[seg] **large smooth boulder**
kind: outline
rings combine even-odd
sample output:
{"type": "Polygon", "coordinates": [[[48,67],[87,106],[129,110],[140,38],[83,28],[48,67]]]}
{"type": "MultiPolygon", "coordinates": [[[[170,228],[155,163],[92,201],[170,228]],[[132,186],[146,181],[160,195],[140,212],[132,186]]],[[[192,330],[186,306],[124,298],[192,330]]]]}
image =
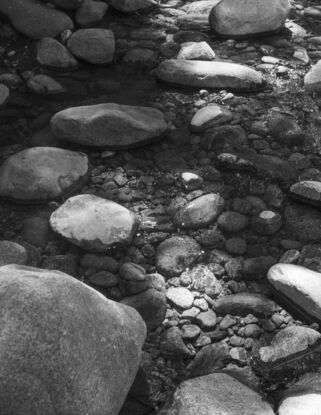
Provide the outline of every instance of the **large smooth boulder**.
{"type": "Polygon", "coordinates": [[[124,13],[133,13],[141,11],[149,10],[157,5],[157,2],[154,0],[107,0],[107,3],[115,9],[124,13]]]}
{"type": "Polygon", "coordinates": [[[19,415],[23,414],[42,415],[88,414],[113,415],[118,413],[133,382],[139,366],[142,348],[146,334],[145,325],[138,313],[132,308],[119,304],[107,299],[98,292],[68,275],[58,271],[40,269],[14,265],[0,267],[0,311],[1,331],[0,346],[1,352],[0,363],[0,412],[4,415],[19,415]]]}
{"type": "Polygon", "coordinates": [[[233,377],[226,373],[215,373],[188,380],[183,382],[175,393],[170,404],[160,411],[159,415],[195,415],[197,414],[206,415],[274,415],[274,411],[268,402],[261,396],[251,388],[240,382],[233,377]]]}
{"type": "Polygon", "coordinates": [[[292,307],[301,309],[316,321],[321,322],[321,274],[306,268],[297,265],[289,264],[276,264],[269,270],[267,278],[275,291],[288,300],[287,302],[291,303],[292,307]]]}
{"type": "Polygon", "coordinates": [[[44,37],[55,37],[65,30],[73,28],[73,23],[68,15],[54,8],[48,6],[39,0],[1,0],[0,5],[0,12],[8,16],[13,26],[20,32],[33,39],[40,39],[44,37]]]}
{"type": "Polygon", "coordinates": [[[215,61],[209,62],[203,61],[181,60],[170,59],[163,62],[159,65],[155,72],[157,79],[168,84],[175,86],[199,88],[224,89],[242,91],[255,91],[265,89],[266,83],[261,73],[247,66],[228,62],[219,62],[215,61]]]}
{"type": "Polygon", "coordinates": [[[121,246],[126,246],[131,243],[137,228],[138,220],[135,214],[117,203],[92,195],[85,194],[76,196],[70,198],[53,213],[50,218],[50,224],[53,230],[72,243],[89,251],[106,253],[109,248],[121,246]]]}
{"type": "Polygon", "coordinates": [[[307,92],[312,94],[315,93],[320,94],[321,92],[321,60],[320,60],[314,65],[313,65],[309,72],[305,75],[304,80],[304,85],[307,92]]]}
{"type": "Polygon", "coordinates": [[[39,201],[43,201],[65,197],[82,187],[89,175],[89,162],[87,156],[83,153],[76,152],[52,147],[33,147],[17,153],[9,157],[0,167],[0,196],[23,202],[39,201]]]}
{"type": "Polygon", "coordinates": [[[69,108],[57,113],[51,120],[51,129],[55,136],[62,140],[90,146],[104,146],[112,148],[124,148],[136,146],[147,142],[159,137],[167,131],[167,125],[164,115],[161,111],[153,108],[122,105],[109,103],[95,105],[75,107],[69,108]]]}
{"type": "Polygon", "coordinates": [[[115,40],[113,32],[111,30],[99,28],[90,28],[88,29],[81,29],[76,31],[69,39],[67,45],[70,50],[76,57],[93,64],[110,64],[113,60],[115,49],[115,40]]]}
{"type": "Polygon", "coordinates": [[[280,30],[283,26],[288,16],[291,9],[291,5],[289,0],[269,0],[268,2],[264,0],[221,0],[212,10],[209,17],[209,22],[212,29],[219,35],[224,37],[233,38],[255,36],[273,32],[280,30]]]}

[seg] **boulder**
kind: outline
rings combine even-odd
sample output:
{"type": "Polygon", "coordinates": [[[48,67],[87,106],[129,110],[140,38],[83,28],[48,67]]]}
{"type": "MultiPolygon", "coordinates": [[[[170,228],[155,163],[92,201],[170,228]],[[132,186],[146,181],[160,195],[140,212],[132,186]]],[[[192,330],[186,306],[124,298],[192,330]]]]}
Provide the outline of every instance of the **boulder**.
{"type": "Polygon", "coordinates": [[[321,273],[296,265],[290,264],[276,264],[268,271],[267,279],[277,294],[285,298],[285,305],[290,304],[290,309],[298,309],[299,315],[301,310],[313,319],[321,324],[321,273]]]}
{"type": "Polygon", "coordinates": [[[150,10],[151,9],[155,7],[156,7],[157,3],[155,0],[107,0],[107,3],[114,8],[119,11],[125,13],[133,13],[150,10]]]}
{"type": "Polygon", "coordinates": [[[264,0],[223,0],[214,6],[209,16],[209,22],[211,27],[219,36],[230,38],[236,38],[254,36],[275,32],[282,28],[288,16],[291,9],[291,5],[289,0],[271,0],[267,2],[264,0]]]}
{"type": "Polygon", "coordinates": [[[228,62],[183,60],[170,59],[161,63],[155,71],[157,79],[170,85],[191,88],[202,88],[234,90],[246,92],[262,90],[267,86],[262,74],[247,66],[228,62]]]}
{"type": "Polygon", "coordinates": [[[73,28],[73,23],[68,15],[54,8],[48,6],[39,0],[2,0],[0,3],[0,12],[8,16],[13,26],[20,32],[33,39],[40,39],[44,37],[55,37],[65,30],[73,28]]]}
{"type": "Polygon", "coordinates": [[[70,53],[66,47],[56,40],[52,38],[46,37],[39,41],[37,48],[37,56],[36,58],[39,64],[44,66],[51,67],[59,69],[72,69],[77,67],[78,63],[74,56],[70,53]]]}
{"type": "Polygon", "coordinates": [[[208,415],[274,415],[274,411],[268,402],[263,399],[256,391],[242,383],[235,378],[226,373],[214,373],[208,375],[188,380],[183,382],[173,396],[172,400],[164,409],[159,412],[159,415],[193,415],[197,414],[208,415]]]}
{"type": "Polygon", "coordinates": [[[321,90],[321,60],[320,60],[314,65],[313,65],[309,72],[305,75],[304,80],[304,85],[307,92],[312,94],[315,93],[320,94],[321,90]]]}
{"type": "Polygon", "coordinates": [[[95,146],[104,146],[112,148],[124,148],[137,146],[162,136],[167,131],[167,124],[163,113],[157,109],[146,107],[139,107],[107,103],[88,106],[74,107],[66,109],[57,113],[51,120],[51,128],[53,133],[62,140],[84,145],[95,146]]]}
{"type": "Polygon", "coordinates": [[[0,196],[22,202],[43,201],[65,197],[82,187],[89,175],[89,162],[87,156],[82,153],[56,148],[48,147],[33,147],[17,153],[9,157],[0,167],[0,196]]]}
{"type": "Polygon", "coordinates": [[[71,52],[77,57],[87,62],[94,64],[110,64],[113,60],[115,49],[115,40],[113,32],[111,30],[99,28],[90,28],[88,29],[80,29],[73,33],[67,43],[67,45],[71,52]]]}
{"type": "Polygon", "coordinates": [[[138,370],[141,356],[141,351],[146,335],[146,329],[143,321],[134,309],[109,300],[96,291],[68,275],[58,271],[52,271],[15,265],[0,267],[1,329],[0,410],[2,414],[18,415],[23,414],[39,415],[43,414],[58,415],[71,414],[86,415],[90,413],[112,415],[119,412],[138,370]]]}
{"type": "Polygon", "coordinates": [[[126,246],[131,243],[137,228],[138,220],[135,214],[124,207],[112,201],[101,198],[93,195],[85,194],[76,196],[70,198],[53,213],[50,218],[50,224],[53,230],[72,243],[88,251],[105,253],[108,249],[120,246],[126,246]]]}

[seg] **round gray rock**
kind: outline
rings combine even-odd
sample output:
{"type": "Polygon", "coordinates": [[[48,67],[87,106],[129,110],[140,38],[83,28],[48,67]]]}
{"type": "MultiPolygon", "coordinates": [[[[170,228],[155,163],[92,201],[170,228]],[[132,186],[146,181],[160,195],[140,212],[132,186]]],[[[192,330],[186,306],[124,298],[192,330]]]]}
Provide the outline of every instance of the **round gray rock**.
{"type": "Polygon", "coordinates": [[[170,287],[167,291],[166,296],[170,303],[171,303],[179,308],[183,309],[187,309],[191,308],[193,304],[194,298],[192,294],[187,288],[179,287],[170,287]]]}
{"type": "Polygon", "coordinates": [[[24,202],[37,201],[44,201],[52,199],[56,199],[70,194],[80,188],[84,184],[88,177],[89,171],[89,161],[85,154],[62,149],[47,147],[33,147],[10,156],[0,167],[0,196],[24,202]]]}
{"type": "Polygon", "coordinates": [[[110,103],[96,105],[76,107],[69,108],[57,113],[51,120],[51,128],[53,133],[62,140],[90,146],[101,146],[113,148],[125,148],[139,145],[159,137],[167,131],[167,124],[162,112],[153,108],[121,105],[110,103]]]}
{"type": "Polygon", "coordinates": [[[76,196],[70,198],[53,213],[50,218],[50,224],[53,230],[72,243],[88,251],[105,253],[109,248],[127,245],[131,243],[137,228],[138,220],[135,214],[124,207],[114,202],[92,195],[85,194],[76,196]]]}
{"type": "Polygon", "coordinates": [[[11,241],[7,241],[3,240],[4,241],[0,241],[0,266],[8,265],[9,264],[24,265],[27,263],[28,259],[28,255],[25,248],[21,245],[11,241]]]}
{"type": "Polygon", "coordinates": [[[110,301],[93,289],[62,272],[12,265],[0,267],[1,324],[0,407],[1,413],[14,415],[27,414],[39,415],[43,414],[54,415],[74,414],[85,415],[91,413],[112,415],[119,412],[137,372],[141,356],[141,351],[146,335],[145,325],[138,313],[132,308],[110,301]]]}
{"type": "Polygon", "coordinates": [[[70,53],[66,47],[56,40],[52,38],[46,37],[38,41],[37,50],[37,56],[36,58],[39,64],[50,67],[57,68],[61,68],[65,69],[67,68],[71,69],[77,67],[78,63],[74,56],[70,53]]]}
{"type": "Polygon", "coordinates": [[[71,52],[77,57],[93,64],[110,64],[113,60],[115,49],[115,40],[113,32],[107,29],[97,28],[90,28],[88,29],[80,29],[73,34],[68,41],[67,45],[71,52]]]}

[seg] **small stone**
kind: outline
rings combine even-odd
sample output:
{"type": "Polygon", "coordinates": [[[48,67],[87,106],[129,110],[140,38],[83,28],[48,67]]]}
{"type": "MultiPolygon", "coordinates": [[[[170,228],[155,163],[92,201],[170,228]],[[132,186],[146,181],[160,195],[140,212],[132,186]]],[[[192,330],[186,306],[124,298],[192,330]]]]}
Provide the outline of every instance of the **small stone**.
{"type": "Polygon", "coordinates": [[[205,331],[207,331],[213,329],[216,325],[216,314],[211,310],[207,310],[209,311],[199,313],[196,317],[195,320],[196,323],[200,325],[201,328],[205,331]]]}
{"type": "Polygon", "coordinates": [[[75,18],[80,27],[85,27],[97,22],[101,21],[104,17],[108,9],[108,4],[101,1],[83,0],[81,4],[76,13],[75,18]]]}
{"type": "Polygon", "coordinates": [[[102,288],[111,288],[117,286],[119,282],[119,278],[114,274],[110,272],[106,271],[99,271],[90,276],[89,281],[89,283],[102,288]]]}
{"type": "Polygon", "coordinates": [[[282,226],[282,219],[280,214],[272,211],[262,211],[258,216],[254,218],[253,225],[258,233],[262,235],[271,235],[277,232],[282,226]]]}
{"type": "Polygon", "coordinates": [[[243,315],[247,315],[248,313],[252,313],[258,315],[272,315],[277,309],[277,304],[270,300],[265,296],[260,294],[246,293],[240,293],[236,294],[233,294],[217,299],[214,304],[213,309],[216,313],[222,315],[226,314],[243,315]]]}
{"type": "Polygon", "coordinates": [[[243,364],[245,364],[247,360],[247,355],[246,350],[242,347],[232,347],[229,354],[231,359],[238,363],[243,364]]]}
{"type": "Polygon", "coordinates": [[[243,255],[245,254],[247,249],[247,245],[246,240],[240,237],[232,237],[234,238],[229,238],[225,243],[225,247],[227,252],[232,255],[243,255]]]}
{"type": "Polygon", "coordinates": [[[217,218],[217,223],[221,229],[227,232],[233,233],[237,233],[240,232],[246,228],[249,222],[247,217],[237,212],[229,211],[225,212],[224,212],[217,218]]]}
{"type": "Polygon", "coordinates": [[[59,42],[53,38],[45,37],[38,42],[37,47],[37,55],[36,59],[40,65],[61,69],[73,69],[77,67],[78,63],[77,61],[64,45],[59,42]]]}
{"type": "Polygon", "coordinates": [[[192,352],[188,349],[183,341],[182,336],[181,330],[177,327],[172,327],[167,330],[162,334],[160,346],[162,355],[166,357],[173,358],[178,358],[176,359],[190,357],[192,352]]]}
{"type": "Polygon", "coordinates": [[[206,41],[202,42],[191,42],[183,43],[179,52],[176,59],[195,60],[204,61],[211,61],[215,59],[215,53],[206,41]]]}
{"type": "Polygon", "coordinates": [[[194,298],[190,291],[188,289],[181,287],[172,287],[167,290],[166,296],[169,301],[177,307],[184,310],[189,309],[191,308],[193,304],[194,298]]]}
{"type": "Polygon", "coordinates": [[[10,90],[6,85],[2,84],[0,84],[0,107],[4,107],[7,103],[9,99],[10,95],[10,90]]]}
{"type": "Polygon", "coordinates": [[[191,172],[182,172],[180,176],[180,180],[182,184],[185,188],[186,190],[191,191],[196,190],[201,188],[203,184],[203,179],[197,173],[191,172]]]}
{"type": "Polygon", "coordinates": [[[200,334],[201,330],[197,325],[193,324],[188,324],[190,325],[186,325],[182,326],[182,338],[186,340],[192,340],[196,338],[200,334]]]}
{"type": "Polygon", "coordinates": [[[226,330],[231,327],[235,325],[236,324],[236,320],[232,317],[229,315],[225,315],[219,324],[219,328],[223,330],[226,330]]]}
{"type": "Polygon", "coordinates": [[[27,81],[27,87],[33,92],[37,94],[45,95],[56,94],[60,94],[65,92],[65,88],[58,82],[51,77],[44,74],[40,74],[32,77],[27,81]]]}
{"type": "Polygon", "coordinates": [[[223,124],[228,123],[232,118],[232,113],[224,107],[216,104],[212,104],[198,110],[194,115],[191,121],[190,127],[192,132],[202,132],[209,128],[223,124]]]}
{"type": "Polygon", "coordinates": [[[272,112],[269,116],[267,122],[268,128],[270,129],[271,133],[275,140],[282,144],[290,146],[297,146],[302,144],[305,138],[305,135],[302,131],[300,127],[294,120],[287,116],[277,112],[272,112]]]}

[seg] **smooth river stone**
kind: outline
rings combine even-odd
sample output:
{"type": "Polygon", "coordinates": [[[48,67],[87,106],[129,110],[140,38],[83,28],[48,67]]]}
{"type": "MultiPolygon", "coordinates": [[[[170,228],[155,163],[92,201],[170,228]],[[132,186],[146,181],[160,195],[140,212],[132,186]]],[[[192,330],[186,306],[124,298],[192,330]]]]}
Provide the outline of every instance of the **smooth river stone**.
{"type": "Polygon", "coordinates": [[[263,77],[262,74],[247,66],[233,63],[212,61],[212,62],[201,61],[179,60],[171,59],[161,63],[155,72],[157,79],[168,84],[175,86],[199,88],[203,88],[233,90],[246,92],[263,90],[266,86],[266,82],[263,77]]]}
{"type": "Polygon", "coordinates": [[[290,193],[293,198],[305,203],[321,208],[321,182],[315,181],[302,181],[292,185],[290,188],[290,193]]]}
{"type": "Polygon", "coordinates": [[[93,195],[85,194],[76,196],[70,198],[53,213],[50,218],[50,224],[53,230],[72,243],[88,251],[105,253],[110,248],[121,246],[126,246],[131,243],[137,228],[138,220],[135,214],[124,207],[112,201],[101,198],[93,195]]]}
{"type": "Polygon", "coordinates": [[[283,296],[287,298],[289,302],[293,304],[293,307],[298,307],[318,322],[321,322],[321,274],[306,268],[297,265],[289,264],[276,264],[270,268],[267,278],[272,287],[283,296]]]}
{"type": "Polygon", "coordinates": [[[89,162],[87,156],[83,153],[76,152],[52,147],[33,147],[17,153],[9,157],[0,167],[0,196],[23,202],[39,201],[43,201],[65,197],[82,187],[88,178],[89,170],[89,162]]]}
{"type": "Polygon", "coordinates": [[[54,135],[60,139],[78,144],[92,146],[101,146],[113,148],[125,148],[138,146],[154,139],[161,137],[167,130],[167,123],[163,113],[157,109],[148,107],[141,107],[122,105],[110,103],[87,106],[72,107],[59,112],[51,119],[51,129],[54,135]]]}

